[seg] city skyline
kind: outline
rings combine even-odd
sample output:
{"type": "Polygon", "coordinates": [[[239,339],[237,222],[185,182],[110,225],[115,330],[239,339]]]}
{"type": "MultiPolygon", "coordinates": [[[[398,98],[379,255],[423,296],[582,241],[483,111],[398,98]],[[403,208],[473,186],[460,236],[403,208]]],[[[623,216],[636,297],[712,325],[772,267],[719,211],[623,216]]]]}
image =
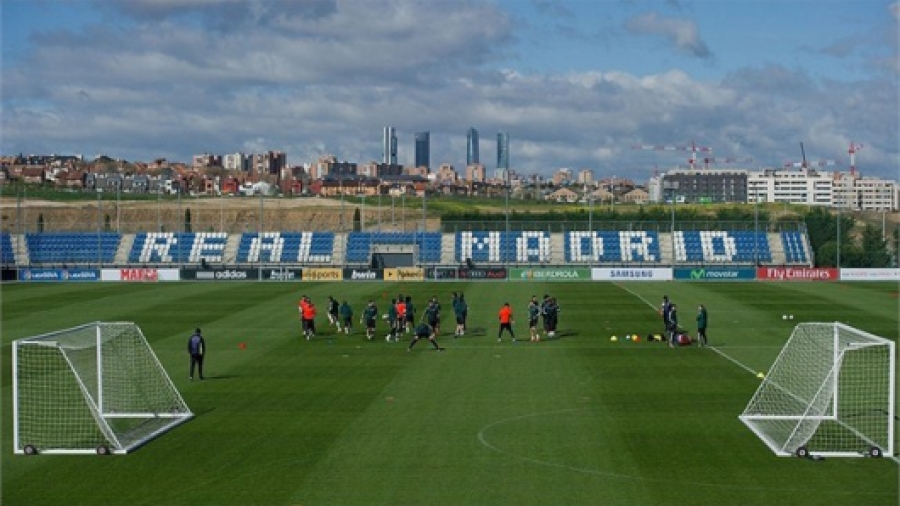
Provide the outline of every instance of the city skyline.
{"type": "Polygon", "coordinates": [[[863,174],[895,178],[900,166],[900,60],[897,41],[900,3],[892,0],[793,2],[735,0],[728,2],[677,0],[571,2],[547,0],[478,0],[462,3],[398,0],[285,2],[264,0],[181,0],[3,1],[2,32],[0,154],[101,154],[131,160],[189,161],[194,154],[283,151],[291,164],[310,162],[324,155],[363,162],[385,158],[384,126],[400,131],[396,163],[413,166],[415,151],[408,143],[412,132],[431,132],[429,164],[463,166],[469,161],[468,129],[475,125],[482,132],[508,132],[514,140],[510,170],[547,175],[560,166],[645,180],[655,170],[687,165],[692,144],[709,149],[699,155],[721,168],[752,158],[744,167],[778,167],[801,161],[801,141],[811,165],[832,160],[829,169],[848,170],[850,143],[860,145],[855,162],[863,174]]]}

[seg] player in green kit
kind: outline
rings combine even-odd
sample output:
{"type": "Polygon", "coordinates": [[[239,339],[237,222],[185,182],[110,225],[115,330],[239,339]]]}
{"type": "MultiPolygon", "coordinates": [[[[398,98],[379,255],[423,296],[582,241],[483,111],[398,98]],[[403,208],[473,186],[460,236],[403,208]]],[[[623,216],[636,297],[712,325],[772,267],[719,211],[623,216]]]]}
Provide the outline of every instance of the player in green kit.
{"type": "Polygon", "coordinates": [[[541,312],[541,308],[536,296],[533,295],[528,305],[529,326],[531,341],[540,341],[540,335],[538,329],[538,322],[541,312]]]}
{"type": "MultiPolygon", "coordinates": [[[[343,328],[345,334],[349,335],[350,331],[352,327],[353,311],[352,309],[346,300],[344,300],[339,309],[340,315],[344,325],[343,328]]],[[[339,330],[340,333],[340,327],[339,330]]]]}
{"type": "Polygon", "coordinates": [[[369,340],[373,339],[375,335],[375,328],[378,312],[377,308],[374,301],[370,300],[363,312],[361,323],[364,323],[366,330],[366,335],[369,340]]]}

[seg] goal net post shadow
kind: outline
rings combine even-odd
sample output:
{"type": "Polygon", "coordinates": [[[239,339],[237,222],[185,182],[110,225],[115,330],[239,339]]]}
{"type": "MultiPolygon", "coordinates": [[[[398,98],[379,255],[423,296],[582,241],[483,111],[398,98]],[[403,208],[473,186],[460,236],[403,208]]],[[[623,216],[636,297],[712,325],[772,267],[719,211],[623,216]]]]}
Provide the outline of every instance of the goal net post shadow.
{"type": "Polygon", "coordinates": [[[778,456],[891,456],[895,454],[896,343],[892,341],[838,322],[828,323],[802,323],[797,325],[739,419],[778,456]]]}
{"type": "Polygon", "coordinates": [[[126,454],[167,431],[191,419],[193,415],[150,346],[141,329],[132,322],[94,322],[72,328],[16,340],[12,344],[14,453],[21,454],[126,454]]]}

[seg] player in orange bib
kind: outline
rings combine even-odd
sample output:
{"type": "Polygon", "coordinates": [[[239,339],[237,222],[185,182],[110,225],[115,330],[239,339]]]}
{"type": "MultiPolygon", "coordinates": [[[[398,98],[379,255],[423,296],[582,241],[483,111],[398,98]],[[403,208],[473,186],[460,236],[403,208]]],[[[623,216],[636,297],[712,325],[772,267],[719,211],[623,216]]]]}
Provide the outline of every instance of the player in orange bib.
{"type": "Polygon", "coordinates": [[[513,311],[509,303],[505,302],[499,313],[499,319],[500,325],[498,335],[498,342],[502,342],[502,337],[504,330],[508,330],[513,342],[516,340],[512,326],[514,322],[513,319],[513,311]]]}

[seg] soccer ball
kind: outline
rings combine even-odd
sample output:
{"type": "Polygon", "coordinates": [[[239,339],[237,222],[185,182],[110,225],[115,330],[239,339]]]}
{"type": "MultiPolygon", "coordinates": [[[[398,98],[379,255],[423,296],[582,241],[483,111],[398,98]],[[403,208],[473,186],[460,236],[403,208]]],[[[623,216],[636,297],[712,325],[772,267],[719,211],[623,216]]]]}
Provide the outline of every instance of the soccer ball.
{"type": "Polygon", "coordinates": [[[618,340],[617,336],[612,336],[610,339],[610,341],[615,342],[618,340]]]}
{"type": "Polygon", "coordinates": [[[391,336],[389,335],[388,334],[385,338],[386,342],[392,342],[391,336]]]}
{"type": "Polygon", "coordinates": [[[793,320],[794,316],[792,314],[788,316],[789,321],[790,320],[793,320]]]}
{"type": "Polygon", "coordinates": [[[788,319],[788,315],[784,314],[782,316],[783,320],[787,320],[788,319]]]}
{"type": "Polygon", "coordinates": [[[632,338],[632,336],[630,335],[626,335],[626,340],[631,340],[632,338]]]}

